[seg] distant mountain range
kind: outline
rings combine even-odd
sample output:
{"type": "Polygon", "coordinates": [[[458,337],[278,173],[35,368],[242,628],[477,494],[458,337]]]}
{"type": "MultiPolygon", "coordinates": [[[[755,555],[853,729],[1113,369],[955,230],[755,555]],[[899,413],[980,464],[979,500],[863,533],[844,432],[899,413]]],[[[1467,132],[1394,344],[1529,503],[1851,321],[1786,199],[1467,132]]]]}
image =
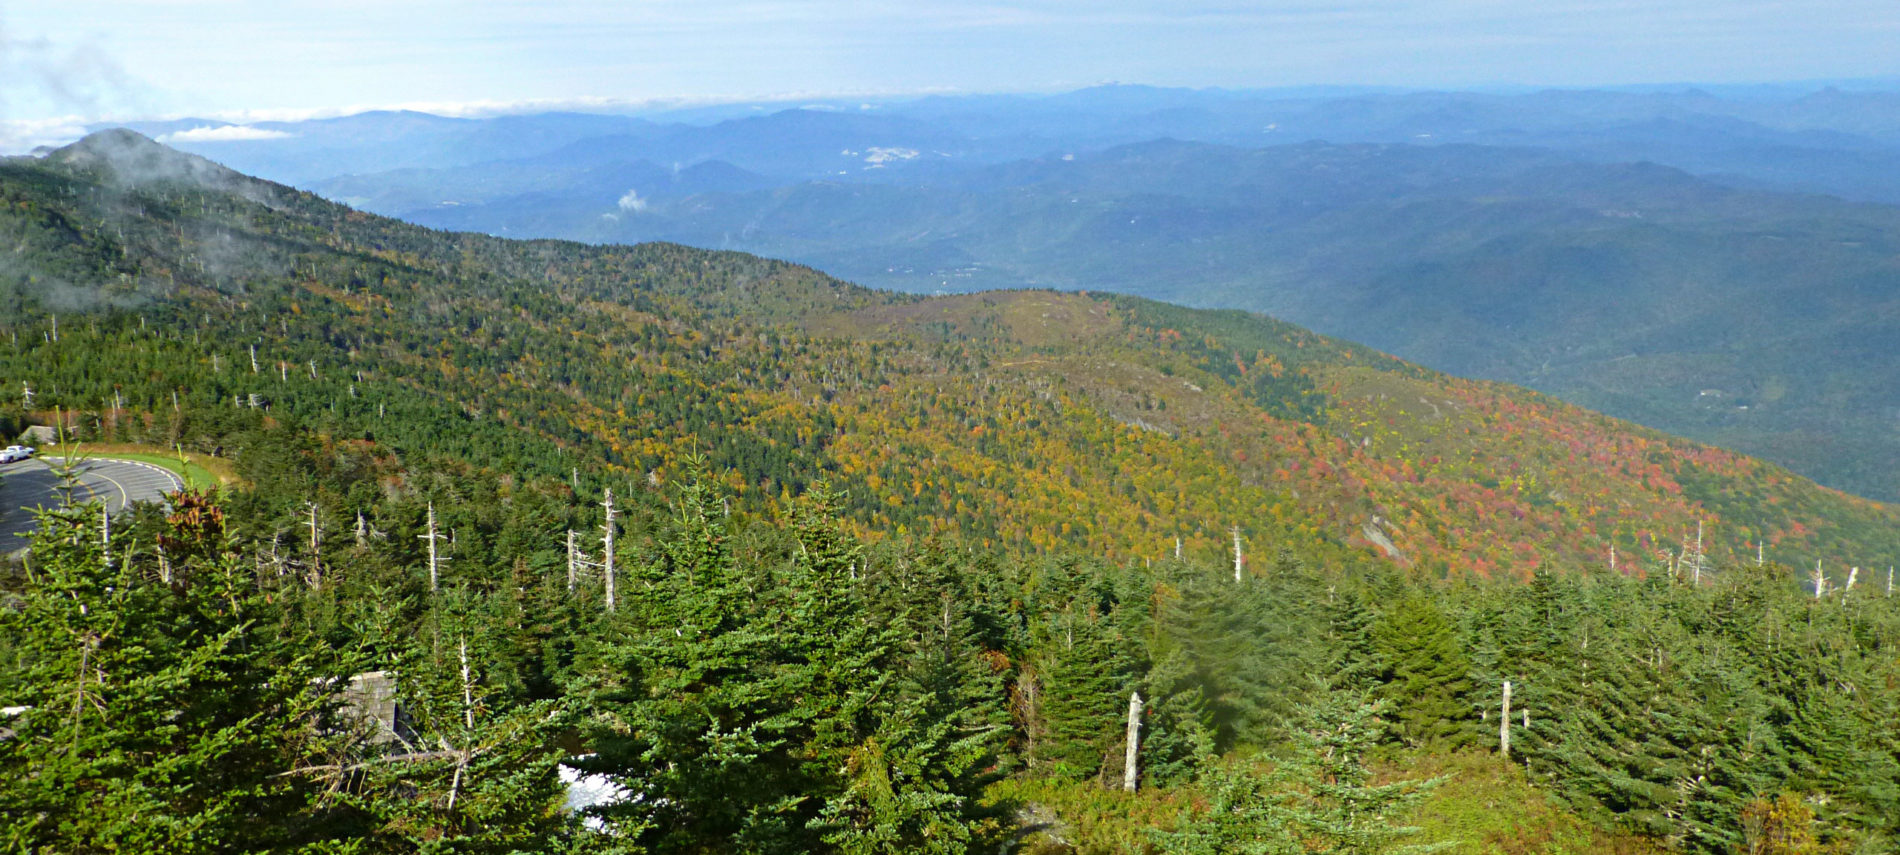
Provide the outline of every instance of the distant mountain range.
{"type": "Polygon", "coordinates": [[[1027,286],[1124,292],[1192,305],[1260,310],[1451,372],[1521,383],[1596,409],[1782,462],[1825,483],[1881,499],[1900,499],[1900,312],[1900,214],[1884,205],[1900,202],[1900,93],[1832,90],[1543,91],[1518,93],[1257,92],[1110,86],[1053,96],[960,96],[775,110],[741,107],[632,117],[553,114],[464,121],[402,112],[255,127],[273,138],[194,142],[217,123],[177,122],[141,128],[206,156],[364,209],[439,228],[602,242],[671,241],[785,257],[867,284],[927,293],[1027,286]]]}
{"type": "Polygon", "coordinates": [[[477,119],[447,118],[412,112],[377,112],[313,121],[260,123],[247,128],[285,135],[269,139],[169,139],[165,135],[230,126],[223,121],[191,119],[130,124],[131,128],[253,174],[300,185],[337,177],[407,168],[444,168],[542,156],[575,144],[666,163],[716,158],[783,179],[826,177],[851,166],[842,150],[901,147],[940,154],[959,164],[999,162],[1057,152],[1079,152],[1166,138],[1255,147],[1312,141],[1488,145],[1547,148],[1581,159],[1615,162],[1646,160],[1783,189],[1818,191],[1866,201],[1900,202],[1900,92],[1742,88],[1653,91],[1546,90],[1508,94],[1464,92],[1384,92],[1334,89],[1198,90],[1115,85],[1050,96],[990,95],[815,102],[806,108],[751,104],[650,112],[639,116],[550,113],[477,119]]]}

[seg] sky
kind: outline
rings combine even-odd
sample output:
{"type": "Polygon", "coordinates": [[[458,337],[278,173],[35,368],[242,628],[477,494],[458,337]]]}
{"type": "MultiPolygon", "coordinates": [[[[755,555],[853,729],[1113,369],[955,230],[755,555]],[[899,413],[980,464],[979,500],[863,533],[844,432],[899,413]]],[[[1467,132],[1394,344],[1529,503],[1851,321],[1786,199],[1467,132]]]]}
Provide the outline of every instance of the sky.
{"type": "Polygon", "coordinates": [[[1900,76],[1900,17],[1891,0],[1263,0],[945,2],[938,0],[237,0],[0,0],[0,120],[20,126],[89,120],[198,116],[232,119],[293,118],[401,105],[450,114],[476,114],[537,106],[606,106],[652,99],[745,100],[837,95],[1066,90],[1110,81],[1175,86],[1262,87],[1323,84],[1362,84],[1433,88],[1514,85],[1578,86],[1678,82],[1767,82],[1900,76]]]}

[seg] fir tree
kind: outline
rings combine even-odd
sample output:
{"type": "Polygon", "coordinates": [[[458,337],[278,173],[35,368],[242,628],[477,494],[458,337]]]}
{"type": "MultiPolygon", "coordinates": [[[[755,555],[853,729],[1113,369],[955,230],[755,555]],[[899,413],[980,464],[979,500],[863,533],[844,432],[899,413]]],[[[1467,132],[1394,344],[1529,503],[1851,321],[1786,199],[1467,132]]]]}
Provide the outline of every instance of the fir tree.
{"type": "Polygon", "coordinates": [[[1122,744],[1126,700],[1134,679],[1134,661],[1129,653],[1130,643],[1096,612],[1079,610],[1079,603],[1049,618],[1037,665],[1043,698],[1041,726],[1046,735],[1041,744],[1040,755],[1058,775],[1076,779],[1101,778],[1110,766],[1119,769],[1117,750],[1122,744]]]}
{"type": "Polygon", "coordinates": [[[402,649],[394,670],[408,741],[378,750],[364,745],[342,781],[343,802],[359,813],[363,839],[386,852],[443,851],[497,853],[551,849],[575,830],[560,808],[565,791],[557,772],[563,756],[557,739],[569,725],[562,702],[524,700],[503,654],[509,638],[494,615],[464,591],[449,591],[437,598],[421,632],[402,649]]]}
{"type": "Polygon", "coordinates": [[[1467,696],[1471,688],[1468,661],[1459,642],[1458,630],[1426,594],[1416,593],[1399,600],[1383,612],[1372,630],[1373,645],[1380,661],[1382,682],[1377,694],[1389,703],[1397,734],[1407,745],[1453,748],[1469,743],[1473,735],[1469,722],[1475,711],[1467,696]]]}
{"type": "Polygon", "coordinates": [[[12,735],[0,740],[0,812],[9,844],[25,850],[182,852],[243,851],[322,840],[329,828],[316,780],[294,770],[323,762],[332,745],[317,728],[333,704],[324,662],[268,630],[273,611],[230,546],[221,511],[199,496],[183,496],[166,532],[168,584],[149,559],[120,544],[102,544],[100,505],[80,505],[41,513],[20,604],[0,610],[0,630],[10,639],[15,661],[6,678],[0,704],[22,709],[3,723],[12,735]]]}
{"type": "Polygon", "coordinates": [[[1155,835],[1165,852],[1195,855],[1235,852],[1274,855],[1298,853],[1337,853],[1343,855],[1432,852],[1448,844],[1406,843],[1420,830],[1397,822],[1443,779],[1406,780],[1374,785],[1366,759],[1380,741],[1385,726],[1378,716],[1382,705],[1362,693],[1334,691],[1307,709],[1297,728],[1290,754],[1268,774],[1259,773],[1260,761],[1225,763],[1210,768],[1202,781],[1210,806],[1173,832],[1155,835]]]}

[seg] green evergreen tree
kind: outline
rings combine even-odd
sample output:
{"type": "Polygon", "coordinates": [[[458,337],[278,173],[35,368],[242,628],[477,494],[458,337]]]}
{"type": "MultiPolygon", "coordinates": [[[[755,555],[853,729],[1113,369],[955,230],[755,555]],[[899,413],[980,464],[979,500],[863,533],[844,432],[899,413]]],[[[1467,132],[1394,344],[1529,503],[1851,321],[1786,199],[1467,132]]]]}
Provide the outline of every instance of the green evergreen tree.
{"type": "Polygon", "coordinates": [[[1469,665],[1456,628],[1425,592],[1419,592],[1400,599],[1384,610],[1372,628],[1372,642],[1382,668],[1378,696],[1389,703],[1397,737],[1413,747],[1455,748],[1470,743],[1474,736],[1471,721],[1476,711],[1467,696],[1471,690],[1469,665]]]}
{"type": "Polygon", "coordinates": [[[1170,786],[1190,781],[1200,768],[1217,756],[1215,734],[1205,700],[1194,680],[1194,670],[1188,665],[1186,652],[1178,649],[1162,652],[1144,679],[1144,695],[1147,699],[1147,714],[1144,720],[1139,749],[1141,783],[1143,787],[1170,786]]]}
{"type": "Polygon", "coordinates": [[[1373,627],[1377,620],[1377,614],[1355,586],[1335,587],[1326,601],[1325,616],[1329,641],[1333,651],[1327,666],[1329,689],[1364,691],[1376,686],[1382,668],[1373,645],[1373,627]]]}
{"type": "Polygon", "coordinates": [[[1110,769],[1119,770],[1128,696],[1134,685],[1136,663],[1129,651],[1133,645],[1100,615],[1078,602],[1048,619],[1036,664],[1042,695],[1040,756],[1057,775],[1074,779],[1097,779],[1106,783],[1110,769]]]}
{"type": "Polygon", "coordinates": [[[589,740],[595,753],[579,767],[610,776],[621,788],[640,796],[595,809],[612,836],[654,852],[808,852],[817,842],[806,828],[813,804],[824,792],[804,750],[812,722],[799,709],[811,672],[783,656],[798,643],[760,597],[760,580],[733,561],[718,495],[701,479],[683,486],[672,528],[661,541],[661,559],[639,573],[622,613],[602,622],[599,639],[572,690],[583,694],[593,714],[589,740]]]}
{"type": "Polygon", "coordinates": [[[360,815],[361,838],[381,852],[422,852],[501,853],[555,849],[577,829],[560,808],[566,791],[557,774],[563,756],[558,740],[570,723],[560,702],[523,699],[504,655],[509,639],[499,620],[464,590],[440,591],[422,629],[402,651],[394,672],[409,741],[392,747],[361,746],[340,799],[360,815]]]}
{"type": "Polygon", "coordinates": [[[1406,780],[1374,785],[1367,759],[1382,738],[1385,726],[1379,715],[1382,705],[1361,692],[1330,692],[1306,710],[1287,758],[1264,777],[1256,771],[1257,762],[1228,763],[1212,767],[1202,783],[1209,796],[1209,810],[1190,819],[1174,832],[1155,835],[1158,843],[1169,853],[1335,853],[1339,855],[1370,855],[1431,852],[1444,848],[1448,843],[1408,843],[1420,830],[1398,821],[1444,779],[1406,780]]]}
{"type": "Polygon", "coordinates": [[[102,544],[101,508],[96,502],[41,513],[20,602],[0,611],[0,630],[9,640],[13,658],[0,689],[0,705],[19,709],[0,724],[12,733],[0,741],[0,840],[22,851],[237,852],[321,841],[330,827],[316,779],[297,770],[323,764],[333,745],[317,727],[335,701],[319,687],[330,684],[332,663],[271,631],[273,605],[259,593],[246,564],[232,552],[220,509],[198,496],[184,495],[167,530],[165,565],[123,543],[102,544]]]}

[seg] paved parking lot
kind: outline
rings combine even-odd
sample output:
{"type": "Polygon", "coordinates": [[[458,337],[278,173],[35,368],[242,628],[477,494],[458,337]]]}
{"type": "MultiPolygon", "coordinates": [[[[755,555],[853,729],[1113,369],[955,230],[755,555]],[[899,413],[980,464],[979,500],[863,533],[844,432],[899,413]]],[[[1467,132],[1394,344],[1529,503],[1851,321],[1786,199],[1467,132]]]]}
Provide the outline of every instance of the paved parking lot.
{"type": "MultiPolygon", "coordinates": [[[[162,501],[164,493],[182,489],[183,483],[179,476],[158,467],[138,462],[104,459],[90,459],[81,464],[83,472],[74,498],[78,501],[104,500],[110,513],[117,513],[130,504],[143,501],[162,501]]],[[[28,509],[55,506],[59,500],[56,478],[46,460],[36,458],[0,466],[0,552],[10,553],[29,545],[26,537],[36,525],[28,509]]]]}

